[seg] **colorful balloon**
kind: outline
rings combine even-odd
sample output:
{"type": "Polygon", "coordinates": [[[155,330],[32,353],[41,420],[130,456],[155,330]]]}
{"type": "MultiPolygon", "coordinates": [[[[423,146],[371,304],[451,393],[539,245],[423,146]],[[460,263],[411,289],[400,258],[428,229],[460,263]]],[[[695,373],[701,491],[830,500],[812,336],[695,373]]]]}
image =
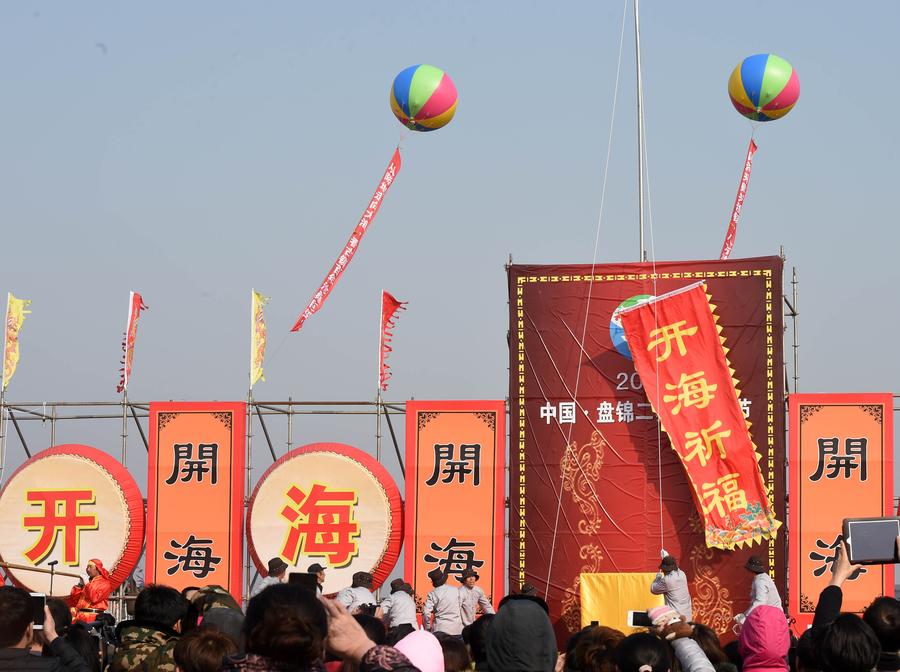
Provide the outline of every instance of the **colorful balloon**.
{"type": "Polygon", "coordinates": [[[452,120],[456,110],[458,97],[456,88],[450,77],[440,69],[430,65],[422,64],[409,67],[398,74],[394,80],[390,96],[390,103],[392,111],[399,121],[411,130],[430,131],[443,127],[452,120]]]}
{"type": "Polygon", "coordinates": [[[739,113],[753,121],[769,121],[781,118],[791,111],[798,100],[800,91],[799,79],[795,70],[787,61],[773,54],[759,54],[748,57],[736,66],[729,79],[728,90],[732,103],[739,113]]]}

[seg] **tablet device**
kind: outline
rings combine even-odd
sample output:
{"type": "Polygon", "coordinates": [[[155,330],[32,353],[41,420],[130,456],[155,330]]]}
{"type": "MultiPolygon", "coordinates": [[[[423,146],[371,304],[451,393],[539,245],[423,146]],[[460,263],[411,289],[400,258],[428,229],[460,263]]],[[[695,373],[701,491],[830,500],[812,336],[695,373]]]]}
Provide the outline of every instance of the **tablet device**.
{"type": "Polygon", "coordinates": [[[872,518],[848,518],[843,521],[843,534],[849,553],[850,564],[886,564],[898,562],[897,545],[897,539],[900,535],[900,517],[874,517],[872,518]]]}

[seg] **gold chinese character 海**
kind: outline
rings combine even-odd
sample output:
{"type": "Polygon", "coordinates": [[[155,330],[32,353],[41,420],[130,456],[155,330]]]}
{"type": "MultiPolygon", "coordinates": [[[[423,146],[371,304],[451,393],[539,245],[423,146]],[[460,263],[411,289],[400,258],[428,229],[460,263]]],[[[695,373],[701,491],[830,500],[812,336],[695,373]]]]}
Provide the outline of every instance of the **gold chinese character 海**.
{"type": "Polygon", "coordinates": [[[685,462],[697,457],[701,466],[705,466],[712,455],[713,447],[717,449],[721,458],[725,459],[726,453],[723,440],[731,435],[731,429],[716,432],[722,425],[721,420],[716,420],[711,426],[698,432],[685,432],[686,441],[685,448],[689,451],[684,458],[685,462]]]}
{"type": "Polygon", "coordinates": [[[672,324],[666,325],[653,330],[649,333],[650,338],[656,337],[656,340],[651,341],[647,347],[648,352],[649,351],[662,345],[664,348],[663,354],[657,356],[657,362],[665,361],[672,353],[672,341],[674,340],[678,349],[679,355],[683,357],[687,354],[687,350],[684,344],[683,338],[687,336],[692,336],[696,334],[698,330],[697,326],[682,329],[686,324],[686,320],[682,320],[672,324]]]}
{"type": "Polygon", "coordinates": [[[666,383],[665,388],[670,391],[676,391],[677,394],[663,396],[663,401],[667,403],[676,402],[675,406],[672,410],[673,415],[677,415],[683,407],[695,406],[699,409],[706,408],[715,397],[714,393],[717,388],[717,384],[708,385],[703,371],[687,374],[682,373],[677,384],[666,383]]]}

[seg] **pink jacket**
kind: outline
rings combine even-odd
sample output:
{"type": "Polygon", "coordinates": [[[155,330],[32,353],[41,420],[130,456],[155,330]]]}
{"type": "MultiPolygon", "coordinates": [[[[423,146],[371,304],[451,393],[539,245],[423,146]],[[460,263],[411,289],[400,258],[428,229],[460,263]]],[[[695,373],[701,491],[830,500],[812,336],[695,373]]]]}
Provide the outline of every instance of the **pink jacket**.
{"type": "Polygon", "coordinates": [[[741,629],[739,640],[739,651],[743,659],[743,672],[784,672],[788,671],[787,658],[790,642],[788,627],[784,612],[780,609],[772,606],[762,605],[753,609],[747,617],[741,629]]]}

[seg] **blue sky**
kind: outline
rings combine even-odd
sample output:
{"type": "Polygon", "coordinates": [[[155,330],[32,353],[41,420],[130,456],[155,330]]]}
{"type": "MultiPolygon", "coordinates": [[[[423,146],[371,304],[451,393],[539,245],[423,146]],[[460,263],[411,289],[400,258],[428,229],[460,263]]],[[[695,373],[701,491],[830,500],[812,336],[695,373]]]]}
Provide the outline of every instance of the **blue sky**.
{"type": "MultiPolygon", "coordinates": [[[[242,399],[246,394],[250,287],[269,295],[270,357],[258,399],[371,399],[375,395],[378,300],[382,287],[410,303],[396,331],[390,398],[504,398],[507,388],[505,263],[590,263],[600,204],[623,6],[620,2],[397,2],[390,3],[214,2],[101,3],[25,2],[0,5],[0,147],[0,289],[34,301],[22,337],[22,362],[9,390],[10,400],[114,400],[128,290],[141,291],[151,309],[142,320],[130,394],[133,399],[242,399]],[[397,71],[422,61],[450,72],[461,94],[457,117],[446,129],[406,138],[402,172],[356,258],[325,307],[297,334],[285,335],[351,232],[401,134],[388,106],[388,88],[397,71]]],[[[743,56],[772,51],[791,61],[801,77],[801,101],[787,117],[758,129],[759,149],[734,255],[785,254],[800,277],[801,391],[889,391],[898,389],[900,362],[892,346],[900,321],[891,296],[900,279],[894,199],[898,154],[896,73],[900,4],[870,2],[865,13],[845,2],[674,2],[644,1],[641,16],[651,206],[657,259],[713,258],[721,246],[751,128],[728,102],[726,79],[743,56]]],[[[633,33],[628,24],[597,262],[637,260],[633,33]]],[[[337,439],[372,450],[373,419],[328,417],[295,428],[295,443],[337,439]]],[[[59,428],[59,440],[93,443],[116,453],[121,429],[112,421],[89,429],[73,422],[59,428]]],[[[47,445],[48,430],[33,422],[26,430],[34,448],[47,445]]],[[[11,464],[23,456],[11,438],[11,464]]],[[[143,474],[141,453],[131,467],[143,474]]]]}

